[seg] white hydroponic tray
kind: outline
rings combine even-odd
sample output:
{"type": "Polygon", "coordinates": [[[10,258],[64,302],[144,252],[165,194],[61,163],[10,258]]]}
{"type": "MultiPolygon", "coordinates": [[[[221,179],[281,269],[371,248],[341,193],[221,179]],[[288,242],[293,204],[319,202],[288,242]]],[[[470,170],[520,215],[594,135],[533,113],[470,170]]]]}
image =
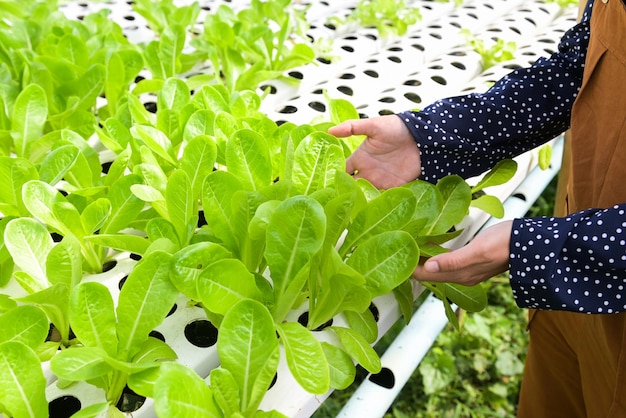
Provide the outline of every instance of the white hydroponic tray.
{"type": "MultiPolygon", "coordinates": [[[[308,123],[325,115],[324,90],[333,98],[346,99],[355,105],[363,117],[391,114],[410,109],[420,108],[439,98],[485,89],[512,68],[526,65],[553,52],[562,33],[574,24],[577,12],[574,7],[563,11],[557,4],[536,0],[466,0],[458,7],[452,2],[413,0],[406,3],[420,9],[423,19],[399,39],[382,39],[374,29],[351,26],[335,28],[326,24],[329,16],[347,16],[358,1],[293,1],[307,8],[310,39],[328,38],[333,40],[332,62],[321,61],[289,71],[290,76],[299,80],[297,85],[278,81],[263,83],[263,87],[272,86],[272,93],[263,101],[262,109],[268,116],[278,122],[308,123]],[[483,71],[480,56],[469,47],[460,29],[466,29],[487,43],[497,38],[516,42],[518,54],[514,60],[483,71]]],[[[203,310],[187,305],[183,297],[176,305],[176,309],[157,330],[178,354],[180,361],[193,368],[204,378],[218,363],[216,350],[210,343],[212,330],[195,341],[191,330],[200,331],[205,327],[203,310]]],[[[261,406],[265,410],[275,409],[290,417],[307,417],[312,415],[329,394],[315,397],[301,389],[282,362],[275,385],[269,390],[261,406]]],[[[143,18],[133,11],[130,0],[110,0],[93,2],[81,1],[64,4],[62,9],[68,17],[78,18],[105,8],[111,10],[110,17],[120,25],[131,42],[140,43],[150,41],[153,35],[143,18]]],[[[518,157],[518,173],[511,182],[488,191],[503,200],[512,195],[536,166],[536,154],[531,152],[518,157]]],[[[47,393],[49,401],[70,395],[79,399],[84,406],[104,399],[99,390],[87,385],[61,390],[51,383],[47,393]]],[[[379,337],[385,334],[401,315],[393,297],[382,297],[376,301],[379,317],[379,337]]],[[[463,224],[464,233],[451,243],[451,247],[464,246],[489,219],[483,212],[473,211],[463,224]]],[[[113,270],[90,280],[103,280],[113,291],[134,261],[122,258],[113,270]]],[[[436,324],[446,323],[437,301],[430,300],[415,318],[432,315],[427,321],[436,324]]],[[[221,4],[226,4],[236,10],[247,5],[246,1],[201,0],[201,18],[221,4]]],[[[378,409],[384,412],[394,397],[383,398],[380,391],[388,389],[367,379],[363,390],[380,390],[372,393],[378,401],[378,409]]],[[[423,332],[426,351],[441,327],[407,327],[415,339],[423,332]]],[[[155,417],[150,401],[133,413],[132,417],[155,417]]],[[[383,367],[393,375],[397,372],[398,361],[390,358],[391,354],[383,358],[383,367]]],[[[404,382],[400,375],[395,378],[394,396],[404,382]]],[[[361,399],[369,396],[360,391],[352,404],[362,405],[361,399]]],[[[554,170],[545,172],[544,177],[554,177],[554,170]]],[[[421,287],[415,284],[415,296],[421,292],[421,287]]],[[[180,5],[191,3],[187,0],[175,2],[180,5]]],[[[372,408],[368,416],[377,416],[372,408]]],[[[345,413],[341,416],[362,416],[345,413]]]]}

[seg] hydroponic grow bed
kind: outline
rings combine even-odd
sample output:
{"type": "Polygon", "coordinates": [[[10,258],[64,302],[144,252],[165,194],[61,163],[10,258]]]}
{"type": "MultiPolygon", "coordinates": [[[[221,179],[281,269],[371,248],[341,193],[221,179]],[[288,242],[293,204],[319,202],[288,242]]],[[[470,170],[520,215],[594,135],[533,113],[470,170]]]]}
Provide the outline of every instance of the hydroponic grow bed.
{"type": "MultiPolygon", "coordinates": [[[[412,108],[419,108],[438,98],[484,89],[512,68],[525,65],[553,51],[561,34],[574,23],[576,15],[574,8],[562,10],[556,3],[515,0],[477,1],[468,0],[459,5],[438,1],[413,1],[407,3],[420,9],[422,19],[403,36],[384,38],[374,29],[355,26],[334,26],[328,23],[329,17],[346,17],[357,5],[357,1],[335,2],[293,2],[305,10],[309,27],[306,34],[311,42],[327,39],[332,41],[332,49],[325,54],[330,59],[318,59],[314,63],[288,70],[288,75],[294,82],[275,80],[263,82],[258,92],[268,91],[260,110],[279,123],[305,124],[327,118],[328,106],[325,95],[350,101],[363,117],[390,114],[412,108]],[[496,38],[516,43],[516,58],[483,70],[482,57],[469,46],[462,28],[489,44],[496,38]]],[[[167,318],[153,330],[153,335],[167,343],[177,354],[178,360],[208,380],[209,373],[220,364],[216,350],[217,332],[201,308],[188,304],[188,298],[180,295],[167,318]]],[[[404,376],[397,371],[400,356],[412,357],[411,367],[416,367],[421,357],[414,352],[394,354],[393,346],[382,360],[384,369],[394,377],[392,385],[372,383],[377,379],[368,379],[347,406],[343,416],[381,415],[385,411],[412,368],[404,367],[404,376]],[[373,399],[377,409],[370,404],[373,399]]],[[[507,210],[506,217],[520,216],[559,169],[558,141],[554,159],[550,170],[538,170],[536,153],[528,153],[517,158],[518,170],[514,178],[504,185],[495,187],[489,192],[509,203],[531,188],[523,204],[507,210]],[[534,175],[544,181],[538,186],[536,181],[534,175]]],[[[264,410],[276,410],[288,416],[299,417],[310,416],[329,394],[312,395],[300,386],[290,372],[283,354],[275,381],[264,397],[260,408],[264,410]]],[[[132,7],[132,1],[106,1],[102,2],[68,2],[60,10],[71,18],[79,20],[100,9],[110,9],[110,19],[121,26],[126,37],[133,43],[149,42],[155,36],[148,24],[132,7]]],[[[77,401],[83,408],[106,400],[104,392],[86,383],[60,388],[53,373],[44,365],[48,384],[46,395],[56,411],[68,411],[77,401]]],[[[446,321],[438,300],[430,298],[416,315],[416,320],[401,337],[427,341],[422,350],[423,355],[446,321]],[[421,319],[430,323],[433,327],[414,326],[421,319]]],[[[129,253],[121,252],[112,270],[88,276],[83,280],[106,284],[116,304],[121,282],[136,265],[129,253]]],[[[394,297],[390,294],[375,299],[372,310],[376,310],[379,339],[401,317],[401,311],[394,297]]],[[[473,209],[458,227],[464,232],[447,244],[453,248],[467,243],[491,218],[483,212],[473,209]]],[[[247,2],[202,1],[198,25],[222,3],[236,10],[246,7],[247,2]]],[[[140,408],[131,413],[133,417],[156,417],[152,398],[147,398],[140,408]]],[[[23,293],[13,281],[2,293],[13,295],[23,293]]],[[[286,320],[295,321],[306,311],[304,307],[289,313],[286,320]]],[[[157,99],[150,94],[143,94],[140,99],[147,107],[157,99]]],[[[416,298],[424,289],[413,282],[413,294],[416,298]]],[[[189,72],[189,77],[203,71],[202,67],[189,72]]],[[[104,161],[111,155],[103,151],[100,159],[104,161]]],[[[342,317],[336,317],[335,325],[344,323],[342,317]]],[[[102,150],[102,146],[94,139],[94,148],[102,150]]],[[[329,337],[318,333],[320,341],[329,337]]],[[[181,6],[192,2],[175,2],[181,6]]]]}

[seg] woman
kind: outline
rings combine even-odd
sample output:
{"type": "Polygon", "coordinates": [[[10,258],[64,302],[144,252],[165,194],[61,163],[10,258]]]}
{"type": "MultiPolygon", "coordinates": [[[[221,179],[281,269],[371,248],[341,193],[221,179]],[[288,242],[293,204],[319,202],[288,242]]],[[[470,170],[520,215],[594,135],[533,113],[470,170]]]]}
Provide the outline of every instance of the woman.
{"type": "Polygon", "coordinates": [[[530,340],[517,414],[521,418],[626,417],[626,225],[626,16],[626,4],[621,0],[589,0],[580,22],[563,36],[557,52],[547,59],[540,59],[530,67],[513,71],[484,93],[439,100],[421,111],[346,122],[329,129],[335,136],[366,135],[366,139],[347,161],[347,171],[370,181],[379,188],[394,187],[417,178],[434,181],[448,174],[458,174],[467,178],[482,173],[503,158],[510,158],[548,141],[569,128],[571,133],[571,157],[564,213],[560,216],[520,219],[499,223],[481,233],[463,248],[432,257],[414,271],[414,278],[425,281],[442,281],[473,285],[509,269],[512,292],[519,307],[531,308],[529,324],[530,340]]]}

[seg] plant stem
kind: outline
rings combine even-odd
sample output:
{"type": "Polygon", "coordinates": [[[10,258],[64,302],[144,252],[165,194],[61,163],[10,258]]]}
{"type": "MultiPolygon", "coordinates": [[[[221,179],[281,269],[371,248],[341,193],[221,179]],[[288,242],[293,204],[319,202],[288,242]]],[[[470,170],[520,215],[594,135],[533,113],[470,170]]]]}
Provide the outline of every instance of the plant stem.
{"type": "Polygon", "coordinates": [[[106,391],[106,398],[109,403],[115,406],[119,400],[126,385],[128,377],[127,373],[123,372],[119,370],[114,371],[110,381],[110,384],[106,391]]]}

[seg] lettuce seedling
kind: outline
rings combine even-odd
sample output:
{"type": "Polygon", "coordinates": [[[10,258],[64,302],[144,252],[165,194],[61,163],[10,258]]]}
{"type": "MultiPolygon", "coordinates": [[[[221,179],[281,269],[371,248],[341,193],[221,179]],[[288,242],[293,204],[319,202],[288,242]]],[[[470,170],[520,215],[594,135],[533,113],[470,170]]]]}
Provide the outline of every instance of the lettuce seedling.
{"type": "Polygon", "coordinates": [[[160,361],[176,359],[176,353],[163,342],[149,336],[150,332],[164,320],[179,294],[169,280],[170,254],[160,251],[152,251],[139,261],[128,276],[121,290],[116,308],[109,289],[97,282],[82,282],[73,289],[70,296],[69,313],[70,323],[80,343],[56,354],[51,361],[51,368],[62,384],[79,381],[85,381],[104,390],[108,405],[117,406],[124,389],[129,384],[138,394],[152,386],[144,381],[146,375],[142,373],[159,367],[160,361]]]}
{"type": "Polygon", "coordinates": [[[0,316],[0,328],[3,332],[0,336],[0,383],[2,387],[0,394],[0,413],[6,416],[15,417],[36,417],[47,416],[48,412],[47,401],[45,395],[46,381],[37,352],[41,347],[48,333],[48,321],[45,314],[39,309],[33,306],[24,305],[14,307],[0,316]]]}

